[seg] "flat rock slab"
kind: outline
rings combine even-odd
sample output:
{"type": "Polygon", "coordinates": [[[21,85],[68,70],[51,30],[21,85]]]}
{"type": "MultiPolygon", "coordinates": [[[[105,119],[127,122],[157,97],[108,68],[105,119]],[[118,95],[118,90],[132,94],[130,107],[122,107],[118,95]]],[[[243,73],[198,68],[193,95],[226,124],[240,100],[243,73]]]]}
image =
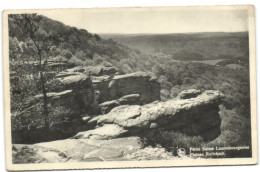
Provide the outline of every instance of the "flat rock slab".
{"type": "Polygon", "coordinates": [[[49,163],[62,162],[66,162],[70,160],[70,158],[65,154],[55,149],[49,148],[44,147],[35,145],[30,145],[16,144],[12,146],[12,153],[13,163],[15,164],[34,163],[49,163]]]}
{"type": "Polygon", "coordinates": [[[141,106],[139,105],[124,105],[116,107],[107,114],[98,116],[90,120],[91,123],[96,123],[96,129],[78,133],[74,138],[89,138],[93,136],[100,138],[114,138],[127,135],[130,136],[138,136],[145,135],[145,132],[150,132],[151,129],[164,128],[175,130],[191,135],[200,135],[207,139],[215,139],[220,133],[221,120],[219,114],[218,115],[219,107],[218,107],[222,102],[223,94],[218,91],[208,90],[192,98],[186,99],[175,99],[164,102],[155,102],[141,106]]]}
{"type": "Polygon", "coordinates": [[[126,137],[120,138],[107,140],[85,139],[70,139],[39,143],[34,145],[13,145],[13,159],[16,159],[15,163],[35,163],[68,162],[78,162],[101,161],[110,161],[133,160],[150,160],[163,159],[165,160],[174,158],[172,154],[164,149],[165,148],[155,147],[156,148],[150,147],[144,148],[141,142],[139,137],[126,137]]]}
{"type": "Polygon", "coordinates": [[[150,126],[151,123],[157,123],[156,121],[163,117],[165,119],[173,117],[176,114],[180,112],[185,112],[193,110],[194,107],[198,107],[210,105],[214,104],[218,106],[220,104],[223,97],[223,94],[217,91],[208,90],[194,98],[189,99],[171,100],[164,102],[159,102],[147,104],[143,106],[135,105],[128,106],[128,105],[124,106],[120,106],[115,108],[107,114],[99,117],[97,121],[98,124],[105,124],[110,123],[116,124],[124,128],[140,127],[144,127],[150,126]]]}
{"type": "Polygon", "coordinates": [[[121,136],[128,131],[126,130],[125,130],[121,127],[117,125],[113,124],[107,124],[103,126],[95,129],[86,131],[84,132],[80,132],[72,138],[88,139],[86,138],[99,139],[108,139],[115,138],[121,136]]]}

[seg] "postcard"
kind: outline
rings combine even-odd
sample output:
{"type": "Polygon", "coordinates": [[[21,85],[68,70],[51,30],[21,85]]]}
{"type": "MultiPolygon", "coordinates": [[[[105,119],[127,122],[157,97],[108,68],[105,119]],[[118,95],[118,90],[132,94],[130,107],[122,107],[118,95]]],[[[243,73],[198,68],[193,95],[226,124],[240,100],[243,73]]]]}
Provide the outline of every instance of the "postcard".
{"type": "Polygon", "coordinates": [[[87,169],[116,168],[229,165],[255,164],[258,162],[257,153],[256,88],[255,43],[255,21],[254,6],[235,6],[156,7],[103,8],[73,9],[7,10],[3,12],[3,48],[5,116],[5,133],[7,169],[16,171],[25,170],[87,169]]]}

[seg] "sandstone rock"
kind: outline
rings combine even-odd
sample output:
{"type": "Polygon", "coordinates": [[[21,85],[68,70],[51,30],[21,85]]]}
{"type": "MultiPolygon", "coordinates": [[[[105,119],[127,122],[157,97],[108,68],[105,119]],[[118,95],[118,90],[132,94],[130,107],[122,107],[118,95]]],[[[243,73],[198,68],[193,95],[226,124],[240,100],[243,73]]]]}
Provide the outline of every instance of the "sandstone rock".
{"type": "Polygon", "coordinates": [[[114,108],[121,105],[129,105],[140,104],[140,95],[138,94],[130,94],[132,95],[128,95],[124,96],[117,100],[108,101],[103,103],[99,105],[101,109],[101,113],[104,114],[108,113],[109,112],[114,108]]]}
{"type": "MultiPolygon", "coordinates": [[[[48,97],[52,104],[52,106],[55,106],[63,104],[69,104],[71,103],[70,99],[67,98],[70,98],[72,95],[72,90],[65,90],[67,91],[60,92],[56,93],[58,92],[51,92],[47,93],[47,97],[48,97]]],[[[33,97],[36,99],[41,99],[43,98],[43,94],[40,94],[33,97]]]]}
{"type": "Polygon", "coordinates": [[[73,113],[79,114],[86,113],[87,113],[91,114],[95,106],[94,101],[94,90],[91,79],[88,75],[74,73],[74,74],[61,74],[53,81],[50,84],[51,91],[56,92],[56,94],[60,94],[59,92],[63,93],[67,90],[72,90],[72,91],[69,96],[69,98],[63,96],[59,98],[59,102],[56,101],[55,107],[56,106],[61,105],[65,102],[67,102],[68,107],[75,107],[72,109],[73,113]]]}
{"type": "Polygon", "coordinates": [[[119,99],[118,98],[118,102],[121,104],[119,105],[127,105],[125,104],[130,105],[139,104],[140,102],[140,95],[138,94],[132,94],[124,96],[119,99]]]}
{"type": "Polygon", "coordinates": [[[115,107],[119,106],[120,104],[118,100],[114,100],[112,101],[108,101],[103,103],[99,105],[101,110],[101,114],[105,114],[109,112],[115,107]]]}
{"type": "Polygon", "coordinates": [[[95,129],[93,130],[89,130],[84,132],[80,132],[72,138],[77,138],[84,139],[88,138],[95,139],[108,139],[115,138],[121,136],[125,133],[126,133],[126,130],[125,130],[121,127],[117,125],[113,124],[107,124],[103,126],[95,129]]]}
{"type": "Polygon", "coordinates": [[[192,89],[188,89],[190,90],[185,90],[178,94],[177,98],[182,99],[187,99],[197,97],[200,93],[201,95],[201,91],[200,90],[192,89]]]}
{"type": "Polygon", "coordinates": [[[115,124],[121,127],[126,130],[128,135],[136,135],[145,134],[145,132],[148,132],[152,123],[156,123],[157,127],[180,131],[187,134],[196,135],[201,135],[207,139],[212,139],[217,137],[220,133],[220,128],[221,120],[218,113],[219,109],[218,105],[219,106],[222,102],[223,94],[217,91],[208,90],[194,98],[190,99],[171,100],[164,102],[159,102],[147,104],[143,106],[135,105],[130,106],[126,105],[117,107],[112,110],[108,114],[100,116],[96,119],[98,125],[115,124]]]}
{"type": "Polygon", "coordinates": [[[85,74],[92,75],[92,76],[96,76],[109,75],[115,74],[119,71],[117,69],[113,67],[103,66],[98,66],[96,67],[91,67],[93,68],[89,67],[85,72],[85,74]]]}
{"type": "Polygon", "coordinates": [[[111,66],[103,66],[99,65],[101,66],[77,66],[73,68],[68,69],[62,72],[64,74],[69,73],[67,74],[80,73],[90,76],[98,76],[109,75],[116,74],[118,71],[115,67],[111,66]]]}
{"type": "Polygon", "coordinates": [[[71,160],[79,160],[83,159],[83,158],[86,153],[94,151],[99,149],[100,147],[94,145],[96,144],[88,144],[80,140],[72,139],[66,139],[64,140],[60,140],[56,141],[46,142],[35,144],[37,146],[43,147],[45,148],[52,149],[56,150],[65,154],[66,156],[71,158],[71,160]]]}
{"type": "Polygon", "coordinates": [[[49,142],[45,142],[32,145],[13,145],[13,163],[37,163],[60,162],[75,162],[98,161],[111,161],[134,160],[165,160],[174,158],[172,154],[168,152],[163,148],[159,147],[144,147],[139,137],[126,137],[122,138],[119,138],[107,140],[87,139],[71,139],[61,140],[49,142]]]}
{"type": "Polygon", "coordinates": [[[60,91],[69,90],[74,90],[78,91],[82,89],[84,89],[82,90],[88,89],[92,87],[92,82],[90,78],[86,75],[82,74],[77,74],[79,75],[73,75],[61,77],[57,78],[56,81],[58,83],[56,83],[58,87],[55,88],[59,90],[60,91]]]}
{"type": "Polygon", "coordinates": [[[89,159],[98,158],[102,160],[114,160],[118,158],[120,158],[124,156],[124,149],[120,150],[116,148],[100,148],[100,149],[93,151],[84,155],[84,159],[86,160],[89,159]]]}
{"type": "Polygon", "coordinates": [[[115,100],[127,95],[135,94],[139,94],[140,96],[140,104],[144,104],[152,102],[158,100],[160,100],[160,85],[158,81],[156,79],[152,78],[145,73],[143,72],[136,72],[136,73],[121,75],[109,76],[93,77],[93,85],[95,89],[95,90],[99,91],[100,95],[97,100],[100,104],[101,103],[108,101],[115,100]]]}
{"type": "Polygon", "coordinates": [[[13,145],[12,148],[12,159],[14,164],[36,163],[49,163],[62,162],[66,162],[70,159],[65,154],[55,149],[52,149],[35,145],[13,145]]]}

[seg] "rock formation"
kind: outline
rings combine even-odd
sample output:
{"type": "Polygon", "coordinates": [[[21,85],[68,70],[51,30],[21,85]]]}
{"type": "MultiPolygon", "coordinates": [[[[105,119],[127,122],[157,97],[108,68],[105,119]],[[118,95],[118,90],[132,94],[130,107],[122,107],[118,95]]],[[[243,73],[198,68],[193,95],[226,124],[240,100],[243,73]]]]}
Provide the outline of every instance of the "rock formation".
{"type": "MultiPolygon", "coordinates": [[[[160,85],[158,81],[143,72],[132,73],[132,74],[119,75],[117,70],[113,67],[83,67],[79,66],[73,68],[67,69],[57,74],[54,80],[48,83],[51,89],[47,96],[49,101],[49,105],[52,109],[59,108],[69,109],[70,115],[66,121],[53,122],[50,139],[54,140],[61,139],[66,139],[56,141],[46,142],[30,145],[13,144],[13,155],[14,163],[30,163],[80,161],[139,160],[171,159],[175,158],[171,153],[160,147],[145,147],[141,139],[148,135],[153,134],[160,129],[174,131],[188,135],[195,136],[201,136],[206,140],[212,140],[220,135],[220,130],[221,120],[219,114],[219,106],[222,102],[223,94],[217,91],[209,90],[203,92],[193,89],[183,91],[174,99],[163,102],[160,101],[160,85]]],[[[33,134],[29,137],[35,137],[36,143],[42,130],[35,129],[35,136],[33,134]]],[[[42,95],[36,95],[32,103],[35,103],[42,99],[42,95]]],[[[23,139],[17,141],[13,139],[13,143],[24,143],[23,139]]],[[[13,138],[18,137],[19,132],[14,132],[13,138]]]]}
{"type": "MultiPolygon", "coordinates": [[[[67,118],[60,121],[51,122],[51,130],[49,139],[54,140],[67,138],[75,134],[80,131],[90,129],[96,126],[86,125],[86,117],[92,118],[95,115],[105,114],[114,108],[121,105],[140,105],[152,102],[160,99],[160,84],[153,78],[142,72],[132,73],[134,74],[119,75],[116,68],[109,66],[96,66],[86,67],[79,66],[70,68],[58,73],[54,78],[54,79],[48,82],[48,91],[47,95],[48,99],[50,115],[54,118],[67,118]],[[71,113],[65,117],[65,111],[71,113]]],[[[27,136],[27,129],[23,130],[13,130],[13,143],[32,143],[40,141],[44,141],[44,138],[40,139],[39,133],[42,133],[43,127],[33,128],[32,135],[27,136]]],[[[34,96],[32,102],[29,102],[27,108],[38,107],[34,109],[41,109],[43,95],[42,94],[34,96]]]]}
{"type": "Polygon", "coordinates": [[[89,122],[96,123],[97,128],[96,129],[78,133],[74,138],[87,138],[94,137],[102,139],[103,138],[115,138],[122,135],[126,136],[133,135],[144,135],[152,130],[152,129],[161,128],[178,131],[190,135],[200,135],[207,139],[215,139],[220,133],[220,128],[221,120],[219,114],[218,115],[219,107],[218,107],[222,102],[223,95],[217,91],[208,90],[193,98],[187,99],[175,99],[164,102],[156,102],[148,104],[142,106],[138,105],[126,105],[117,107],[107,114],[94,118],[89,122]],[[111,131],[106,128],[110,127],[115,132],[111,136],[111,131]]]}
{"type": "Polygon", "coordinates": [[[176,159],[171,153],[167,152],[164,148],[160,147],[144,147],[139,137],[128,137],[124,138],[120,138],[107,140],[83,139],[71,139],[61,140],[49,142],[45,142],[32,145],[13,145],[13,155],[14,163],[41,163],[64,162],[74,162],[97,161],[113,161],[136,160],[158,160],[163,159],[165,160],[176,159]]]}
{"type": "Polygon", "coordinates": [[[98,77],[93,77],[93,85],[96,91],[97,91],[98,97],[97,99],[98,103],[101,103],[112,100],[115,100],[127,95],[134,94],[138,94],[140,95],[140,99],[139,103],[144,104],[152,102],[158,100],[160,100],[160,85],[158,81],[156,79],[149,76],[146,73],[142,72],[137,72],[135,73],[128,74],[122,75],[106,76],[98,77]]]}

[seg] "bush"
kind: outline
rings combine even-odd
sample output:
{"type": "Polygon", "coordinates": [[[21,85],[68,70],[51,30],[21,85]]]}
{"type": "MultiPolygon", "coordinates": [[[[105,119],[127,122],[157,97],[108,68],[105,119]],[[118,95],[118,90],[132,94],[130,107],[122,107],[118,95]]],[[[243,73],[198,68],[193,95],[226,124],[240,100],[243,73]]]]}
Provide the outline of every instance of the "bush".
{"type": "Polygon", "coordinates": [[[94,65],[94,61],[90,59],[86,59],[83,63],[84,66],[90,66],[94,65]]]}
{"type": "Polygon", "coordinates": [[[82,65],[85,63],[83,61],[75,56],[74,56],[68,61],[71,63],[75,65],[82,65]]]}
{"type": "Polygon", "coordinates": [[[126,64],[125,63],[122,67],[122,72],[125,73],[131,73],[132,72],[132,68],[126,64]]]}
{"type": "Polygon", "coordinates": [[[144,140],[146,140],[146,144],[153,146],[161,145],[169,151],[173,152],[174,155],[177,155],[177,150],[180,148],[184,148],[188,154],[189,152],[190,147],[202,147],[204,143],[203,138],[199,136],[188,136],[185,134],[173,131],[165,131],[162,129],[159,130],[154,133],[152,133],[147,135],[144,140]]]}
{"type": "Polygon", "coordinates": [[[95,53],[93,57],[93,61],[95,65],[100,65],[104,60],[100,55],[95,53]]]}

